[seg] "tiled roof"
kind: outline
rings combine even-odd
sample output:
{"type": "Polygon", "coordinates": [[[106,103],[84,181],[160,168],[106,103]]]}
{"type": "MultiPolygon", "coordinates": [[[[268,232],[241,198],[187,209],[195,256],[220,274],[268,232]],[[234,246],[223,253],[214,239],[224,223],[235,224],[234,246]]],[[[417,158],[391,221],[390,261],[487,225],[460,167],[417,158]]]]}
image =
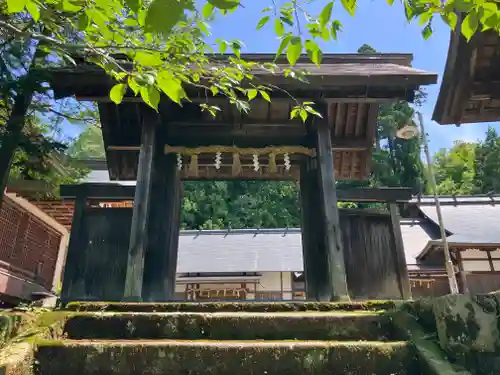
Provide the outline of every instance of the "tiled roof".
{"type": "Polygon", "coordinates": [[[271,272],[275,271],[292,272],[303,271],[303,263],[301,237],[300,229],[244,229],[240,230],[230,230],[181,231],[179,242],[178,272],[182,273],[207,272],[271,272]]]}
{"type": "Polygon", "coordinates": [[[420,269],[421,265],[418,264],[417,257],[428,244],[428,242],[434,239],[434,232],[427,221],[423,219],[416,219],[401,219],[401,229],[405,251],[406,262],[409,270],[420,269]]]}
{"type": "MultiPolygon", "coordinates": [[[[446,229],[450,234],[448,238],[450,243],[462,244],[466,243],[475,244],[500,244],[500,201],[499,197],[458,197],[454,198],[441,198],[440,201],[444,225],[446,229]]],[[[423,214],[438,226],[437,212],[434,205],[425,201],[418,205],[423,214]]]]}

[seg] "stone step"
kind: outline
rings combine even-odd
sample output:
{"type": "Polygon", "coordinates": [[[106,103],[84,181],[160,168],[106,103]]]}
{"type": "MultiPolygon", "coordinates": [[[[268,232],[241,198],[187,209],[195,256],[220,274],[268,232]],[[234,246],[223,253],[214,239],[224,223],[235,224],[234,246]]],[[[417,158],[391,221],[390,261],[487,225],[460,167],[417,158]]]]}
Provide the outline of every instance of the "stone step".
{"type": "Polygon", "coordinates": [[[144,341],[68,341],[39,342],[35,353],[36,375],[65,375],[69,374],[90,375],[98,374],[115,375],[159,374],[180,375],[233,375],[238,374],[295,375],[324,374],[347,375],[418,375],[422,374],[412,346],[406,342],[373,342],[367,341],[351,342],[305,341],[144,341]]]}
{"type": "Polygon", "coordinates": [[[218,340],[363,340],[382,341],[395,338],[389,318],[379,313],[359,311],[361,312],[300,312],[254,313],[241,312],[231,313],[185,313],[181,312],[169,313],[77,313],[66,320],[64,330],[69,339],[182,339],[195,340],[199,339],[218,340]]]}
{"type": "Polygon", "coordinates": [[[119,302],[115,303],[103,302],[71,302],[66,306],[66,310],[73,311],[98,311],[121,312],[236,312],[240,311],[251,312],[279,312],[302,311],[352,311],[363,310],[367,311],[388,310],[394,309],[397,304],[393,301],[382,301],[326,302],[310,302],[304,301],[282,302],[257,302],[253,301],[243,302],[176,302],[154,303],[123,303],[119,302]]]}

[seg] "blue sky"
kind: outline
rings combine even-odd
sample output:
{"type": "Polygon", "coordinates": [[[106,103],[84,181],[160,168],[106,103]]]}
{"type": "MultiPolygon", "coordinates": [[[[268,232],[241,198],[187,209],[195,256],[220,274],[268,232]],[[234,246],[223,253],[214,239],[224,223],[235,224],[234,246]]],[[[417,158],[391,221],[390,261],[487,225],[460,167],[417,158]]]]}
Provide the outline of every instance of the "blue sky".
{"type": "MultiPolygon", "coordinates": [[[[450,33],[448,27],[439,19],[434,24],[434,32],[430,39],[424,40],[421,34],[421,28],[417,23],[407,24],[402,6],[398,4],[391,7],[383,0],[358,0],[359,7],[354,18],[347,14],[341,7],[339,2],[335,5],[332,17],[341,21],[344,28],[338,40],[321,44],[323,51],[330,53],[354,53],[365,42],[380,52],[389,53],[413,53],[413,67],[437,73],[440,77],[437,85],[427,86],[428,99],[422,111],[429,137],[431,151],[435,152],[444,147],[451,147],[454,140],[473,141],[483,138],[488,125],[492,125],[500,131],[500,124],[471,124],[459,127],[438,125],[430,120],[439,89],[447,54],[450,33]]],[[[255,28],[262,15],[261,10],[273,2],[267,0],[243,0],[244,7],[227,17],[221,17],[212,26],[213,38],[236,39],[243,41],[245,45],[244,52],[275,52],[280,44],[274,33],[272,22],[257,32],[255,28]]],[[[314,14],[318,14],[326,1],[317,0],[307,7],[314,14]]],[[[74,137],[80,129],[68,125],[64,132],[74,137]]]]}
{"type": "MultiPolygon", "coordinates": [[[[442,147],[450,147],[455,140],[474,141],[484,138],[488,124],[470,124],[459,127],[453,126],[442,126],[430,120],[436,100],[447,55],[450,32],[448,27],[440,19],[435,22],[433,35],[427,40],[423,39],[418,23],[408,24],[405,18],[403,7],[398,4],[391,7],[383,0],[358,0],[359,8],[353,18],[343,10],[339,1],[335,4],[332,17],[341,21],[343,25],[343,30],[337,41],[326,42],[321,45],[324,52],[333,53],[349,53],[356,52],[361,45],[367,43],[380,52],[389,53],[412,53],[414,57],[413,67],[440,74],[438,84],[427,87],[428,99],[422,111],[425,118],[426,130],[429,134],[430,146],[431,151],[436,152],[442,147]]],[[[212,27],[213,36],[228,39],[240,39],[246,44],[245,52],[275,52],[279,44],[274,33],[272,22],[259,31],[254,31],[255,27],[262,15],[261,10],[266,7],[269,1],[249,0],[244,2],[245,8],[237,11],[231,15],[220,19],[212,27]]],[[[326,1],[315,0],[311,12],[318,15],[326,1]]],[[[500,124],[489,124],[494,126],[500,130],[500,124]]]]}

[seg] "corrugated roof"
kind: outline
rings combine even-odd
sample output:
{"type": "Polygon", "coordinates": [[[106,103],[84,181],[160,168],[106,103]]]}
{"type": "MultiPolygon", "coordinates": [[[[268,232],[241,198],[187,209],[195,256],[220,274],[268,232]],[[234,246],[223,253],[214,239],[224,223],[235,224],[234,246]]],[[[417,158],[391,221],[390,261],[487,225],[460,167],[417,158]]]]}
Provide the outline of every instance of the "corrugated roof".
{"type": "Polygon", "coordinates": [[[303,263],[301,237],[301,229],[265,229],[261,230],[251,229],[237,230],[181,231],[179,239],[179,255],[177,272],[185,273],[248,272],[296,272],[303,271],[303,263]]]}

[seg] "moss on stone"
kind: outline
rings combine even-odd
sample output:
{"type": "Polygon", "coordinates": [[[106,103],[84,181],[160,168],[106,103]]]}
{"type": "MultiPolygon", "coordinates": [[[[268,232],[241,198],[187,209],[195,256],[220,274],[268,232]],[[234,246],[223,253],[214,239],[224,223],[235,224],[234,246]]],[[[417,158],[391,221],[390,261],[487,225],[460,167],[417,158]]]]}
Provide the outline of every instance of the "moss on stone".
{"type": "Polygon", "coordinates": [[[341,310],[345,311],[366,310],[372,311],[377,310],[387,310],[394,309],[397,304],[393,301],[387,301],[382,301],[327,302],[301,302],[297,301],[291,302],[205,302],[198,303],[194,302],[140,303],[95,302],[71,302],[66,306],[66,310],[73,311],[102,311],[125,312],[234,312],[238,311],[253,312],[278,312],[301,311],[337,311],[341,310]]]}
{"type": "Polygon", "coordinates": [[[224,340],[280,340],[284,339],[311,340],[387,340],[393,337],[391,327],[388,317],[376,312],[347,312],[341,313],[319,312],[259,313],[179,313],[81,313],[70,318],[66,322],[64,330],[68,337],[74,339],[199,339],[224,340]]]}
{"type": "Polygon", "coordinates": [[[345,374],[357,375],[420,374],[420,369],[412,348],[404,342],[383,343],[369,342],[288,342],[284,341],[258,342],[246,341],[218,342],[188,341],[119,343],[121,342],[85,342],[40,342],[35,355],[38,365],[38,373],[60,375],[69,373],[90,374],[104,373],[125,375],[141,373],[196,374],[232,375],[241,373],[302,375],[327,373],[340,375],[345,374]]]}

